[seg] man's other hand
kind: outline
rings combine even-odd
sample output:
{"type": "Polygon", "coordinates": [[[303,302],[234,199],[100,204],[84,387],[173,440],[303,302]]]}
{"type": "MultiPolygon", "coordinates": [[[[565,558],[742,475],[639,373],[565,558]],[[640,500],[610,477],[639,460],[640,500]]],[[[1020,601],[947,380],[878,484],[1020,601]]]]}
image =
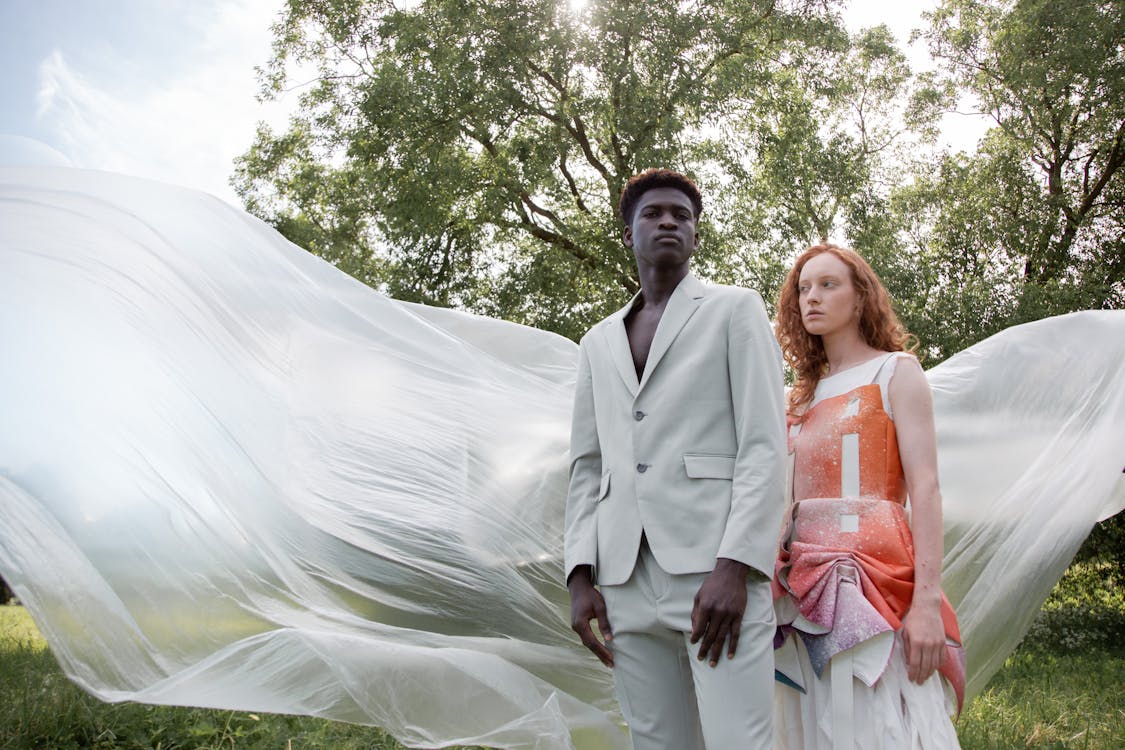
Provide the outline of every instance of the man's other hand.
{"type": "Polygon", "coordinates": [[[590,650],[608,667],[613,667],[613,656],[607,645],[612,639],[612,634],[603,597],[593,584],[591,566],[585,565],[576,567],[568,579],[568,587],[571,604],[572,628],[579,636],[583,644],[590,650]],[[596,619],[602,638],[600,642],[590,625],[590,621],[596,619]]]}
{"type": "Polygon", "coordinates": [[[747,603],[746,583],[749,566],[731,559],[719,558],[714,569],[706,578],[695,596],[691,619],[692,623],[691,644],[700,643],[698,655],[699,660],[710,657],[710,666],[715,667],[718,663],[725,643],[729,643],[727,650],[728,658],[733,658],[736,652],[743,614],[747,603]]]}

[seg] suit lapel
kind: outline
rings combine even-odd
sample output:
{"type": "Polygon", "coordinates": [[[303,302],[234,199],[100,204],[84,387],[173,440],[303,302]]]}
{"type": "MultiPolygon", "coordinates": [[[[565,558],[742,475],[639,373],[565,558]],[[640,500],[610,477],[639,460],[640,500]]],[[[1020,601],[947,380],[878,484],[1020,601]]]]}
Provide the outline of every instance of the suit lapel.
{"type": "MultiPolygon", "coordinates": [[[[640,382],[636,392],[644,388],[658,364],[684,326],[694,313],[705,295],[706,287],[689,272],[675,289],[660,320],[646,361],[646,365],[640,382]]],[[[622,321],[622,337],[625,342],[625,350],[629,360],[630,372],[634,372],[622,321]]]]}
{"type": "Polygon", "coordinates": [[[635,397],[639,389],[639,385],[624,323],[625,317],[637,299],[639,292],[620,310],[611,316],[607,330],[607,341],[612,360],[622,380],[631,393],[635,397]]]}

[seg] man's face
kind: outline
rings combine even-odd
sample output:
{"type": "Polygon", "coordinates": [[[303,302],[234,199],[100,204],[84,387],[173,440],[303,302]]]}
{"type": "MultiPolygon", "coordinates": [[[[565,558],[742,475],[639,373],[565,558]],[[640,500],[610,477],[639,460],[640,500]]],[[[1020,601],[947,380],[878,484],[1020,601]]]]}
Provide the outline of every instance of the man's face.
{"type": "Polygon", "coordinates": [[[696,220],[690,198],[677,188],[662,187],[648,190],[642,195],[635,208],[632,225],[625,228],[623,239],[626,246],[632,248],[639,265],[667,268],[685,265],[699,244],[696,220]]]}

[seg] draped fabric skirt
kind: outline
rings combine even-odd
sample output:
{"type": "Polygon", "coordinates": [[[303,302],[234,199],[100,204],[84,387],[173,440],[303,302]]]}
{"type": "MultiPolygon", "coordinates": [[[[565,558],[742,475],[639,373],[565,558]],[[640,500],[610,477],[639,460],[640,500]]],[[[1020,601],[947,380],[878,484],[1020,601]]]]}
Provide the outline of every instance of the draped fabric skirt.
{"type": "Polygon", "coordinates": [[[776,748],[791,750],[927,750],[960,747],[950,717],[957,712],[964,681],[964,654],[955,615],[943,595],[941,609],[948,639],[943,667],[920,686],[908,680],[901,630],[902,621],[913,595],[913,547],[908,517],[900,504],[883,500],[822,498],[797,503],[790,537],[779,555],[775,589],[779,629],[775,645],[776,669],[784,677],[776,689],[776,748]]]}
{"type": "MultiPolygon", "coordinates": [[[[946,681],[936,672],[920,686],[908,680],[901,634],[896,632],[890,660],[881,678],[870,687],[857,677],[851,677],[854,750],[943,750],[960,747],[950,716],[956,711],[956,697],[946,681]]],[[[843,750],[832,743],[843,734],[835,722],[832,701],[832,670],[841,655],[831,660],[821,676],[817,677],[801,638],[791,635],[807,694],[777,682],[775,697],[775,750],[843,750]]]]}

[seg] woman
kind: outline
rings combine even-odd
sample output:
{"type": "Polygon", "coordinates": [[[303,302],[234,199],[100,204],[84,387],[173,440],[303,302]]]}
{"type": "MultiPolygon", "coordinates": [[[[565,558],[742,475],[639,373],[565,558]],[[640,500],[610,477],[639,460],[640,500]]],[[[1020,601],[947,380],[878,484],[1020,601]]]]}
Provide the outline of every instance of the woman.
{"type": "Polygon", "coordinates": [[[931,396],[919,361],[904,351],[908,336],[891,309],[886,291],[868,264],[852,250],[825,244],[806,249],[789,273],[779,299],[777,335],[785,357],[798,376],[788,401],[793,506],[778,558],[775,591],[778,614],[778,669],[786,683],[777,689],[777,744],[783,748],[942,748],[958,746],[942,679],[949,683],[959,705],[963,695],[964,665],[956,619],[941,591],[942,523],[931,396]]]}

